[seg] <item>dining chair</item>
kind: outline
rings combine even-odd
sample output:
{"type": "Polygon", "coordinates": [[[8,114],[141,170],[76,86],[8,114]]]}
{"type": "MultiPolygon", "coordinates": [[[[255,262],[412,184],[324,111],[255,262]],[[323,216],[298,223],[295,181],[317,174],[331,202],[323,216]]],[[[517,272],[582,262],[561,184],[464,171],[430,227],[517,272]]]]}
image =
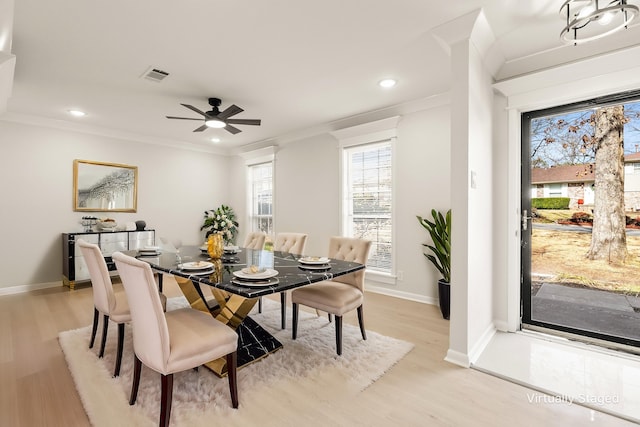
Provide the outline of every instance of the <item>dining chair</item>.
{"type": "Polygon", "coordinates": [[[263,247],[266,235],[266,233],[262,232],[251,232],[245,237],[244,247],[248,249],[261,250],[263,247]]]}
{"type": "Polygon", "coordinates": [[[142,364],[161,374],[161,393],[160,426],[169,426],[172,403],[173,377],[174,373],[196,368],[205,363],[222,357],[226,357],[229,386],[233,409],[238,407],[237,375],[236,377],[238,336],[234,330],[217,320],[208,313],[188,307],[163,313],[152,270],[149,264],[119,252],[112,255],[119,273],[130,305],[132,322],[134,357],[134,369],[132,386],[129,405],[135,404],[139,386],[142,364]]]}
{"type": "MultiPolygon", "coordinates": [[[[298,316],[300,304],[335,315],[336,343],[336,351],[339,356],[342,352],[342,315],[356,308],[362,338],[366,341],[366,334],[363,317],[364,285],[365,269],[350,274],[340,276],[295,289],[291,292],[293,312],[292,329],[292,337],[294,341],[297,337],[298,316]]],[[[331,237],[329,247],[329,258],[366,264],[370,250],[371,242],[367,240],[343,237],[331,237]]]]}
{"type": "Polygon", "coordinates": [[[124,336],[124,325],[132,320],[127,299],[123,288],[114,289],[106,262],[98,245],[89,243],[82,239],[78,239],[77,242],[89,271],[92,286],[94,306],[94,313],[91,337],[89,348],[93,348],[97,331],[100,312],[103,316],[103,328],[100,349],[98,357],[102,358],[104,354],[109,322],[110,319],[118,325],[117,352],[114,373],[115,377],[119,376],[122,356],[124,336]]]}
{"type": "MultiPolygon", "coordinates": [[[[303,255],[308,234],[300,233],[283,232],[276,235],[274,246],[274,250],[295,255],[303,255]]],[[[281,329],[286,329],[286,311],[287,291],[285,291],[280,293],[281,301],[281,329]]],[[[262,297],[259,302],[261,306],[262,297]]]]}

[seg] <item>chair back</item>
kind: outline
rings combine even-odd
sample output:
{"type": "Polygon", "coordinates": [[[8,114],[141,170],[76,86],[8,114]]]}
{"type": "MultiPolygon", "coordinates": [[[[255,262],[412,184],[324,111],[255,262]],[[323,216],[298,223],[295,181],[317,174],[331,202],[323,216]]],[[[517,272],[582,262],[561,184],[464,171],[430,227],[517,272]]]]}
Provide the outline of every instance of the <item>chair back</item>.
{"type": "MultiPolygon", "coordinates": [[[[329,258],[365,264],[367,262],[371,244],[371,241],[356,238],[340,237],[335,236],[330,238],[329,253],[329,258]]],[[[348,284],[357,288],[362,291],[364,290],[364,282],[365,270],[363,269],[351,274],[341,276],[331,279],[333,281],[348,284]]]]}
{"type": "Polygon", "coordinates": [[[274,250],[293,254],[298,255],[303,255],[305,247],[306,244],[307,234],[299,233],[278,233],[274,245],[274,250]]]}
{"type": "Polygon", "coordinates": [[[147,366],[157,371],[164,372],[166,368],[170,352],[170,346],[169,333],[166,320],[154,276],[149,264],[116,251],[112,256],[115,262],[126,293],[130,308],[134,350],[138,358],[147,366]]]}
{"type": "Polygon", "coordinates": [[[95,309],[104,314],[110,314],[115,308],[116,304],[116,300],[110,275],[103,255],[98,245],[89,243],[82,239],[78,239],[77,243],[81,251],[88,268],[92,284],[93,297],[95,309]]]}
{"type": "Polygon", "coordinates": [[[248,249],[259,250],[263,248],[266,235],[264,232],[252,232],[247,235],[244,243],[244,247],[248,249]]]}

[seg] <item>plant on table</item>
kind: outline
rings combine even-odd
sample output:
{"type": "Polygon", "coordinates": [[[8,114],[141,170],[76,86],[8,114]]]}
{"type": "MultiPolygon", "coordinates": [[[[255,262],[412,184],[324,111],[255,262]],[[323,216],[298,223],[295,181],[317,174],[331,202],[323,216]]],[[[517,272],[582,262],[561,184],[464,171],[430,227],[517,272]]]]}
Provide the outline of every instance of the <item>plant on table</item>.
{"type": "Polygon", "coordinates": [[[206,237],[213,233],[218,233],[222,235],[225,244],[234,244],[239,225],[236,219],[236,215],[231,207],[222,204],[220,207],[214,210],[208,210],[204,212],[204,222],[200,230],[206,230],[206,237]]]}

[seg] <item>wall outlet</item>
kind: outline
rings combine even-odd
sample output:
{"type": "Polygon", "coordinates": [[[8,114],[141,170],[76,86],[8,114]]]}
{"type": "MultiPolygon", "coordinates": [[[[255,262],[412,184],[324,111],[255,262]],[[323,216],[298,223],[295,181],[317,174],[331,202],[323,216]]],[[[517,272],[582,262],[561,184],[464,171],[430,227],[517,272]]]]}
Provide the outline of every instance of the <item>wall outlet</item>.
{"type": "Polygon", "coordinates": [[[399,281],[403,281],[404,277],[403,271],[402,270],[398,270],[396,274],[396,279],[399,281]]]}

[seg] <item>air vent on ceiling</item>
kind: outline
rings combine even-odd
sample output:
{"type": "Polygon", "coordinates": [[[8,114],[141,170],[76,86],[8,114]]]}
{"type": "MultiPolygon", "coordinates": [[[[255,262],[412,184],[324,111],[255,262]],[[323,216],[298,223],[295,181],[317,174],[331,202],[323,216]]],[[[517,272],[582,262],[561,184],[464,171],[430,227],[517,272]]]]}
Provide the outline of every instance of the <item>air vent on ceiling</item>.
{"type": "Polygon", "coordinates": [[[153,67],[149,67],[141,77],[152,81],[159,82],[169,76],[169,73],[165,71],[153,67]]]}

